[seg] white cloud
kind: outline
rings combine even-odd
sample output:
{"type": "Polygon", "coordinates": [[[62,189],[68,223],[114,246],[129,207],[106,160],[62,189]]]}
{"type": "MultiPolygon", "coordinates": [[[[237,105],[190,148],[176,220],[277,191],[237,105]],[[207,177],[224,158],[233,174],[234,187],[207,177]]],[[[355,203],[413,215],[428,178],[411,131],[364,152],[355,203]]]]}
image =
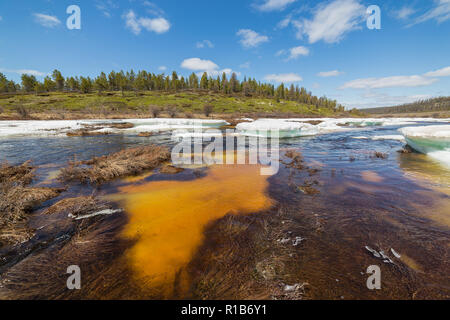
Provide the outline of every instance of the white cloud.
{"type": "Polygon", "coordinates": [[[139,20],[139,24],[148,31],[152,31],[158,34],[161,34],[166,32],[169,31],[169,30],[171,26],[169,22],[165,18],[159,17],[161,18],[140,18],[139,20]]]}
{"type": "Polygon", "coordinates": [[[431,20],[435,20],[439,23],[441,23],[450,19],[450,0],[435,0],[435,7],[415,19],[413,23],[410,26],[421,23],[431,20]]]}
{"type": "Polygon", "coordinates": [[[281,56],[285,54],[286,52],[286,50],[282,49],[278,51],[275,53],[275,56],[281,56]]]}
{"type": "Polygon", "coordinates": [[[200,71],[196,73],[200,78],[205,71],[210,77],[215,77],[220,76],[224,73],[230,76],[233,72],[239,76],[241,72],[236,72],[229,68],[219,69],[219,66],[211,60],[203,60],[199,58],[190,58],[185,60],[181,63],[181,67],[187,69],[194,71],[200,71]]]}
{"type": "Polygon", "coordinates": [[[296,59],[300,56],[308,56],[309,54],[309,49],[305,47],[301,46],[299,46],[297,47],[291,48],[289,51],[290,54],[289,55],[288,60],[296,59]]]}
{"type": "Polygon", "coordinates": [[[257,6],[255,7],[261,11],[281,11],[285,9],[288,5],[297,1],[298,0],[264,0],[264,2],[259,5],[255,5],[257,6]]]}
{"type": "Polygon", "coordinates": [[[419,75],[413,75],[411,76],[396,76],[380,78],[372,78],[358,79],[350,81],[344,84],[340,89],[345,89],[349,88],[354,89],[372,89],[383,88],[406,87],[414,87],[425,86],[430,85],[439,80],[419,75]]]}
{"type": "Polygon", "coordinates": [[[240,41],[243,46],[247,48],[256,47],[261,44],[270,40],[267,36],[261,35],[254,31],[249,29],[242,29],[237,32],[237,35],[241,37],[240,41]]]}
{"type": "Polygon", "coordinates": [[[48,74],[46,73],[35,70],[27,69],[8,69],[0,68],[0,72],[11,73],[19,74],[20,75],[25,74],[37,76],[42,77],[40,76],[45,76],[48,74]]]}
{"type": "Polygon", "coordinates": [[[199,48],[203,48],[207,47],[210,48],[214,48],[214,44],[211,41],[207,40],[202,40],[204,41],[200,41],[196,43],[196,47],[199,48]]]}
{"type": "Polygon", "coordinates": [[[263,80],[280,83],[285,83],[298,82],[303,80],[301,76],[297,74],[293,73],[288,73],[286,74],[270,74],[265,76],[263,80]]]}
{"type": "Polygon", "coordinates": [[[144,3],[143,3],[147,8],[147,12],[153,15],[158,16],[162,16],[166,13],[162,9],[158,7],[158,5],[152,2],[148,1],[144,1],[144,3]]]}
{"type": "Polygon", "coordinates": [[[152,31],[156,33],[161,34],[167,32],[171,27],[170,23],[166,19],[161,17],[157,18],[138,18],[133,10],[129,10],[123,17],[126,23],[126,27],[132,31],[136,35],[140,34],[142,27],[148,31],[152,31]]]}
{"type": "Polygon", "coordinates": [[[4,20],[3,19],[2,15],[1,17],[0,15],[0,21],[4,20]]]}
{"type": "Polygon", "coordinates": [[[407,19],[416,12],[415,11],[415,10],[410,7],[404,7],[399,10],[395,12],[396,17],[402,20],[406,20],[407,19]]]}
{"type": "Polygon", "coordinates": [[[250,67],[251,62],[250,64],[250,62],[246,62],[242,64],[239,66],[241,69],[249,69],[250,67]]]}
{"type": "Polygon", "coordinates": [[[103,13],[103,15],[109,18],[113,15],[112,14],[113,9],[117,9],[119,7],[118,6],[114,1],[110,0],[96,0],[96,8],[103,13]]]}
{"type": "Polygon", "coordinates": [[[200,78],[203,74],[203,72],[206,72],[208,75],[209,76],[214,78],[218,76],[222,76],[223,72],[224,73],[228,76],[234,73],[238,76],[242,75],[241,74],[240,72],[233,71],[233,70],[229,68],[224,68],[226,69],[216,70],[206,70],[202,72],[197,73],[197,74],[200,78]]]}
{"type": "Polygon", "coordinates": [[[421,100],[428,99],[432,97],[431,95],[421,94],[406,96],[408,95],[391,95],[384,93],[370,91],[363,94],[357,101],[345,102],[345,105],[352,107],[356,107],[362,109],[366,108],[391,106],[398,105],[415,102],[421,100]]]}
{"type": "Polygon", "coordinates": [[[131,30],[134,34],[138,35],[141,31],[141,27],[137,19],[136,15],[133,10],[129,10],[123,17],[126,22],[126,27],[131,30]]]}
{"type": "Polygon", "coordinates": [[[38,13],[34,13],[33,15],[35,18],[35,22],[36,22],[45,27],[52,28],[57,26],[62,23],[61,22],[56,16],[54,16],[38,13]]]}
{"type": "Polygon", "coordinates": [[[199,58],[190,58],[184,60],[181,65],[183,68],[195,71],[197,71],[202,70],[200,71],[216,70],[220,67],[216,64],[210,60],[203,60],[199,58]]]}
{"type": "Polygon", "coordinates": [[[338,76],[344,73],[337,70],[332,70],[334,71],[330,71],[320,72],[318,73],[317,76],[322,77],[333,77],[338,76]]]}
{"type": "Polygon", "coordinates": [[[289,15],[286,17],[277,24],[277,28],[279,29],[283,29],[285,28],[291,23],[292,19],[291,15],[289,15]]]}
{"type": "Polygon", "coordinates": [[[162,71],[166,71],[167,69],[167,67],[165,66],[162,66],[158,67],[158,70],[162,71]]]}
{"type": "Polygon", "coordinates": [[[309,54],[309,49],[305,47],[301,46],[297,46],[299,47],[295,47],[288,50],[281,49],[275,53],[275,56],[287,56],[285,60],[286,61],[292,60],[296,59],[301,56],[308,56],[309,54]]]}
{"type": "Polygon", "coordinates": [[[365,16],[365,7],[360,4],[358,0],[336,0],[332,2],[324,4],[320,4],[314,12],[312,19],[305,19],[292,22],[297,29],[297,37],[301,40],[305,34],[308,38],[309,43],[314,43],[321,40],[327,43],[334,43],[338,42],[343,38],[345,34],[359,28],[359,25],[365,16]]]}
{"type": "Polygon", "coordinates": [[[447,67],[437,70],[426,73],[425,76],[430,77],[443,77],[450,76],[450,66],[448,67],[447,67]]]}

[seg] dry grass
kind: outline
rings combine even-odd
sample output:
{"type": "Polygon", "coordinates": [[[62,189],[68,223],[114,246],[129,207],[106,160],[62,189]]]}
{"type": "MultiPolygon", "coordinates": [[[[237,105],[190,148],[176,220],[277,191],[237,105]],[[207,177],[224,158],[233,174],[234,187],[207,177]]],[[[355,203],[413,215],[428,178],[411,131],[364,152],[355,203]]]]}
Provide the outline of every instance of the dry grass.
{"type": "Polygon", "coordinates": [[[154,133],[152,132],[142,132],[137,135],[140,137],[149,137],[154,135],[154,133]]]}
{"type": "Polygon", "coordinates": [[[372,156],[372,158],[382,159],[386,159],[388,158],[388,154],[377,151],[375,151],[372,156]]]}
{"type": "Polygon", "coordinates": [[[111,134],[108,132],[98,132],[92,131],[85,129],[79,129],[77,130],[71,131],[66,133],[67,136],[72,137],[92,136],[107,135],[111,134]]]}
{"type": "Polygon", "coordinates": [[[120,177],[136,175],[144,171],[154,169],[164,162],[170,159],[170,153],[167,148],[154,145],[150,146],[131,148],[106,156],[98,157],[88,161],[76,162],[70,162],[68,167],[61,170],[58,180],[69,182],[78,182],[85,183],[100,184],[120,177]]]}
{"type": "Polygon", "coordinates": [[[84,217],[103,210],[111,209],[113,207],[108,203],[101,200],[93,195],[89,196],[81,196],[79,197],[62,199],[47,209],[42,213],[47,214],[58,214],[63,213],[73,218],[79,218],[84,217]]]}
{"type": "Polygon", "coordinates": [[[4,243],[15,243],[24,241],[30,237],[31,233],[24,224],[27,217],[27,213],[31,213],[32,209],[40,204],[57,196],[63,191],[63,189],[53,188],[41,188],[29,187],[29,184],[32,182],[34,169],[29,161],[19,166],[12,166],[5,163],[1,165],[0,170],[0,241],[4,243]]]}

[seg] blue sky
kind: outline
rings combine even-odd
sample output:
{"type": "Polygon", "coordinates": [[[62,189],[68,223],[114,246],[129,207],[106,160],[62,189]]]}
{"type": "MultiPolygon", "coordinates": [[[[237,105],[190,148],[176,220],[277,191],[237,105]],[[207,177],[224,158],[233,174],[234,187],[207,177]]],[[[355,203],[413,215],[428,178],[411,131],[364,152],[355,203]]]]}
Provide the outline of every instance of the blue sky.
{"type": "Polygon", "coordinates": [[[223,71],[238,73],[239,77],[250,76],[262,81],[294,83],[307,88],[317,95],[326,95],[349,107],[367,107],[392,105],[435,96],[450,95],[450,0],[340,0],[318,1],[296,0],[184,0],[81,0],[2,0],[0,4],[0,71],[12,79],[19,80],[22,71],[43,77],[57,67],[65,75],[95,76],[102,71],[142,69],[158,73],[176,71],[182,75],[206,71],[213,75],[223,71]],[[78,5],[81,10],[81,30],[68,30],[66,8],[71,5],[78,5]],[[377,5],[381,10],[381,30],[367,28],[367,7],[377,5]]]}

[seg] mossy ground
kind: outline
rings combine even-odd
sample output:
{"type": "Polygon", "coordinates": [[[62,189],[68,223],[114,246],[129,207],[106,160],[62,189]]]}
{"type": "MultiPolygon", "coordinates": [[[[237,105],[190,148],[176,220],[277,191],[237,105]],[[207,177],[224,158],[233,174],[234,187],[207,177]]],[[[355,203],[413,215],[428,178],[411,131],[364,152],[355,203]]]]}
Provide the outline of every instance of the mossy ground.
{"type": "MultiPolygon", "coordinates": [[[[191,116],[203,114],[204,105],[213,105],[213,114],[285,114],[309,116],[339,116],[332,110],[299,103],[294,101],[283,100],[277,101],[273,99],[265,98],[247,97],[240,95],[232,96],[209,92],[195,91],[185,91],[176,93],[147,91],[143,92],[109,92],[84,94],[76,93],[61,93],[55,92],[37,95],[33,94],[0,95],[0,119],[25,118],[17,112],[17,107],[24,107],[28,113],[30,118],[45,119],[50,117],[57,119],[89,118],[93,115],[101,115],[105,117],[116,117],[121,115],[125,118],[132,116],[140,117],[151,116],[151,108],[157,106],[164,109],[176,108],[177,117],[191,116]]],[[[160,116],[167,116],[163,110],[160,116]]]]}

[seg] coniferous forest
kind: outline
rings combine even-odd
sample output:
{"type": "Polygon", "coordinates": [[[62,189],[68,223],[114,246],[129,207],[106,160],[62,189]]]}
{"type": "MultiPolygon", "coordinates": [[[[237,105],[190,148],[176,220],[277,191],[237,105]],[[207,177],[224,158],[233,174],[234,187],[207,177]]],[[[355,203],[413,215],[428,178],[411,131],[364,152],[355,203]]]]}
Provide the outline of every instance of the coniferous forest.
{"type": "Polygon", "coordinates": [[[100,93],[108,91],[119,91],[123,93],[130,91],[137,93],[145,91],[178,92],[185,90],[201,90],[233,96],[238,95],[248,97],[271,98],[278,100],[287,100],[340,112],[344,111],[344,107],[335,100],[324,97],[317,97],[303,87],[291,85],[287,86],[283,84],[276,86],[272,84],[259,82],[255,79],[245,77],[241,82],[235,72],[228,76],[225,72],[221,76],[211,77],[205,72],[201,75],[193,73],[188,77],[179,76],[175,71],[170,75],[152,73],[145,71],[134,72],[133,70],[126,72],[122,71],[118,72],[113,71],[108,74],[102,73],[94,78],[81,76],[77,77],[72,76],[64,77],[60,71],[54,70],[51,76],[47,75],[41,82],[34,75],[22,74],[20,84],[8,79],[0,72],[0,93],[33,93],[38,94],[52,92],[76,92],[86,94],[96,92],[100,93]]]}

